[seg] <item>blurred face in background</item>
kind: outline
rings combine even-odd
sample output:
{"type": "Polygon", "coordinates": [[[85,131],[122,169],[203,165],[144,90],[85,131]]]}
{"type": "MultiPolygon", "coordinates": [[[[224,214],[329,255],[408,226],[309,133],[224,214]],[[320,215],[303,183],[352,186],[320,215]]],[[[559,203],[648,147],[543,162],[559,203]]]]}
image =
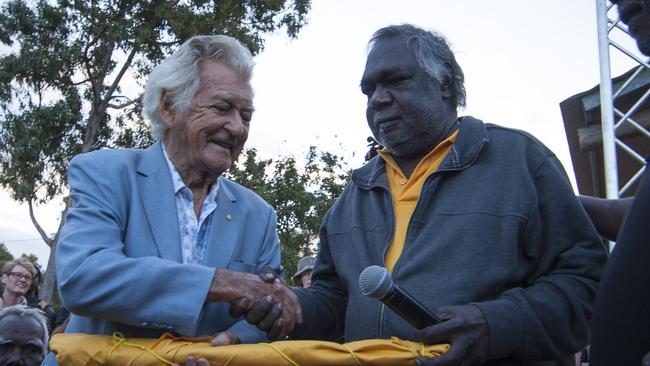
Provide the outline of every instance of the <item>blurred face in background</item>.
{"type": "Polygon", "coordinates": [[[0,365],[7,366],[37,366],[42,363],[44,356],[44,349],[46,346],[43,342],[42,328],[38,321],[31,317],[22,317],[10,315],[0,319],[0,365]]]}
{"type": "Polygon", "coordinates": [[[31,272],[24,267],[19,265],[17,265],[2,275],[2,282],[5,287],[5,291],[8,291],[16,295],[20,295],[24,296],[28,291],[32,283],[33,279],[31,272]]]}
{"type": "Polygon", "coordinates": [[[311,280],[312,270],[306,270],[301,276],[300,281],[303,288],[306,288],[311,286],[311,280]]]}

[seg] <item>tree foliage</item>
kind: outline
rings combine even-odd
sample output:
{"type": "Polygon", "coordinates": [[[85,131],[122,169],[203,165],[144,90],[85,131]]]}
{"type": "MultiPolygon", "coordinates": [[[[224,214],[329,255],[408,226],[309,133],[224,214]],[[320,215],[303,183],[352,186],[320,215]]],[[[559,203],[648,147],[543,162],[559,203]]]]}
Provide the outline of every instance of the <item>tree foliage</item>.
{"type": "MultiPolygon", "coordinates": [[[[14,260],[15,258],[9,251],[4,243],[0,243],[0,269],[6,262],[14,260]]],[[[38,262],[38,258],[36,255],[32,254],[27,254],[23,253],[20,257],[28,260],[33,263],[37,263],[38,262]]]]}
{"type": "Polygon", "coordinates": [[[345,163],[343,157],[329,152],[320,151],[314,146],[310,146],[305,156],[304,166],[300,166],[294,156],[286,156],[275,159],[259,159],[255,149],[247,149],[240,159],[228,172],[229,178],[256,192],[276,209],[278,219],[277,228],[282,250],[282,262],[289,277],[295,272],[298,259],[306,255],[311,255],[316,252],[320,225],[327,211],[342,192],[347,183],[350,172],[345,163]]]}
{"type": "Polygon", "coordinates": [[[9,252],[5,244],[4,243],[0,243],[0,269],[4,264],[5,262],[10,261],[14,259],[13,255],[9,252]]]}
{"type": "Polygon", "coordinates": [[[22,255],[21,253],[21,258],[27,259],[29,261],[36,264],[37,266],[38,262],[38,257],[34,254],[30,253],[30,254],[23,253],[22,255]]]}
{"type": "MultiPolygon", "coordinates": [[[[231,0],[209,1],[202,0],[174,1],[105,0],[101,1],[42,0],[36,1],[8,0],[0,8],[0,144],[0,185],[8,190],[13,199],[28,204],[32,221],[44,241],[53,248],[58,236],[47,235],[34,216],[33,205],[49,201],[65,193],[67,164],[73,155],[105,147],[142,147],[151,143],[147,130],[139,116],[143,81],[150,70],[186,39],[196,34],[225,34],[237,38],[255,54],[263,50],[265,34],[283,29],[291,37],[295,37],[307,20],[311,0],[231,0]]],[[[53,261],[49,258],[45,283],[52,278],[53,261]]],[[[42,294],[47,296],[53,287],[51,280],[42,294]]]]}

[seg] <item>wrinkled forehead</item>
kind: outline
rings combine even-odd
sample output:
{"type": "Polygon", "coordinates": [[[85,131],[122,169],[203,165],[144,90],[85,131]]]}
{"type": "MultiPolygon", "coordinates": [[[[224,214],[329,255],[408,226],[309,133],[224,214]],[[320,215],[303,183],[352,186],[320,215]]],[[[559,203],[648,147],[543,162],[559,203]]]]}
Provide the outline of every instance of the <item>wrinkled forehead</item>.
{"type": "Polygon", "coordinates": [[[249,76],[243,74],[238,70],[227,64],[218,61],[208,60],[202,64],[200,72],[200,84],[196,94],[201,94],[203,98],[212,99],[219,97],[231,99],[247,106],[252,105],[254,95],[249,76]]]}
{"type": "Polygon", "coordinates": [[[402,35],[387,38],[379,39],[372,43],[369,49],[367,61],[376,62],[386,57],[390,57],[403,59],[413,54],[412,50],[409,47],[409,37],[402,35]]]}
{"type": "Polygon", "coordinates": [[[0,342],[4,340],[25,341],[33,339],[39,339],[44,335],[42,334],[43,330],[40,323],[31,316],[25,317],[13,315],[10,315],[0,319],[0,342]]]}
{"type": "Polygon", "coordinates": [[[362,78],[362,82],[368,79],[379,78],[383,76],[407,69],[418,69],[419,65],[412,50],[408,48],[407,38],[402,36],[379,40],[374,43],[368,55],[364,71],[362,78]]]}

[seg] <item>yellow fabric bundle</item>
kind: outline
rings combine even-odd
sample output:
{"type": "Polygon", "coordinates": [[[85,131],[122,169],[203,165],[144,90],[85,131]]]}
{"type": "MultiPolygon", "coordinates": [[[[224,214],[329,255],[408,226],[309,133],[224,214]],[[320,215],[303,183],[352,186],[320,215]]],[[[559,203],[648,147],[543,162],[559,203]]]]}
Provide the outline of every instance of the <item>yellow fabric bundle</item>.
{"type": "Polygon", "coordinates": [[[183,364],[187,356],[205,357],[215,366],[250,366],[265,365],[269,366],[326,365],[415,365],[415,357],[432,357],[441,355],[448,350],[448,345],[424,345],[395,338],[388,340],[363,340],[343,344],[319,341],[282,341],[270,343],[231,345],[215,347],[210,344],[211,337],[193,338],[175,337],[166,333],[158,339],[146,339],[140,338],[126,339],[117,332],[114,336],[79,334],[55,334],[50,341],[50,349],[57,354],[56,358],[59,366],[105,366],[114,365],[118,366],[135,365],[141,366],[166,365],[176,362],[183,364]]]}

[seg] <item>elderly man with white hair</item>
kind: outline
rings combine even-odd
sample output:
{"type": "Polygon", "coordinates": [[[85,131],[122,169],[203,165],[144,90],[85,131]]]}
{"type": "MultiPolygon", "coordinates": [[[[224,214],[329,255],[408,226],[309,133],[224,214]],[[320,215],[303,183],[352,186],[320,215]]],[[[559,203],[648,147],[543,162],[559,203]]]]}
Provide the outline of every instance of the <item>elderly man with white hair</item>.
{"type": "Polygon", "coordinates": [[[280,255],[274,210],[256,194],[222,176],[238,157],[247,138],[254,109],[251,76],[254,63],[248,49],[235,39],[225,36],[195,36],[188,41],[150,73],[143,100],[143,116],[151,122],[151,134],[157,141],[146,150],[124,149],[106,149],[76,156],[70,163],[69,176],[71,205],[57,246],[56,267],[62,302],[72,313],[66,333],[110,334],[119,331],[126,337],[158,337],[166,332],[187,336],[214,335],[213,345],[266,341],[265,335],[243,320],[229,316],[229,303],[250,304],[271,293],[275,300],[289,310],[285,317],[287,329],[300,320],[297,299],[290,292],[261,280],[258,275],[265,266],[280,270],[280,255]]]}

